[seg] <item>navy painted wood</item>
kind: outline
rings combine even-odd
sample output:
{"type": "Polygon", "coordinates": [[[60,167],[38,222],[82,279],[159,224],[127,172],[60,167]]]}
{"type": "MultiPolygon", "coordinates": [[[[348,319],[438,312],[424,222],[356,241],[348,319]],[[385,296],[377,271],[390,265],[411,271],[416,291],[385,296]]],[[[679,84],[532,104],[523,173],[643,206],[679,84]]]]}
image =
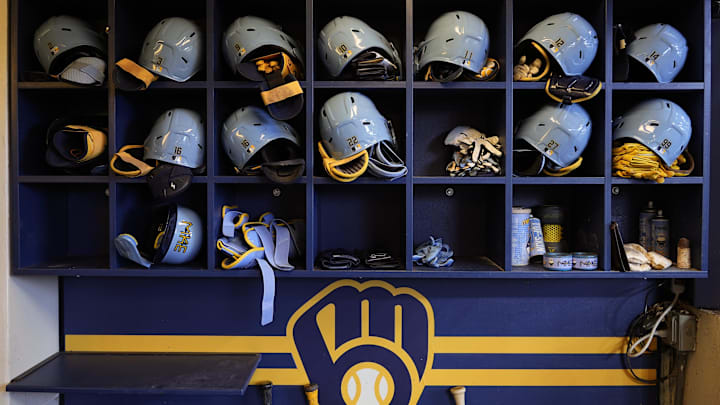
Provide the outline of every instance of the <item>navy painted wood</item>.
{"type": "Polygon", "coordinates": [[[6,387],[7,392],[51,392],[65,394],[97,393],[118,394],[207,395],[243,395],[254,372],[261,358],[261,354],[129,354],[123,353],[113,354],[70,352],[60,352],[12,380],[6,387]]]}
{"type": "MultiPolygon", "coordinates": [[[[207,242],[199,261],[177,269],[215,278],[212,272],[195,272],[191,269],[217,270],[218,257],[213,241],[219,209],[231,195],[256,211],[264,206],[281,210],[292,205],[302,212],[292,212],[308,223],[305,260],[297,266],[313,272],[315,257],[323,248],[336,247],[351,249],[385,244],[404,259],[405,271],[412,272],[411,252],[423,233],[441,230],[450,235],[462,235],[469,226],[434,216],[426,220],[421,208],[429,204],[449,217],[459,218],[466,209],[438,194],[438,200],[417,197],[452,186],[479,194],[491,189],[490,205],[502,200],[495,232],[505,241],[493,249],[493,261],[506,269],[509,277],[523,277],[504,263],[509,263],[511,206],[525,203],[531,190],[544,190],[530,201],[546,204],[551,196],[589,189],[593,201],[567,200],[572,212],[588,211],[592,229],[575,230],[595,234],[603,270],[610,270],[608,224],[617,216],[632,219],[642,198],[639,191],[613,196],[613,188],[648,190],[667,197],[663,203],[676,213],[677,229],[692,237],[694,266],[703,270],[690,276],[706,277],[708,266],[710,147],[710,1],[697,2],[676,12],[672,1],[619,3],[612,0],[579,3],[568,0],[557,1],[543,7],[544,14],[570,10],[584,16],[596,27],[600,41],[598,55],[587,73],[603,80],[601,95],[583,105],[593,117],[593,133],[582,168],[565,178],[524,178],[512,176],[512,137],[515,126],[541,103],[547,102],[542,83],[512,82],[514,43],[538,18],[536,3],[523,0],[498,0],[481,5],[469,0],[451,0],[430,9],[410,0],[385,1],[372,0],[370,5],[324,0],[293,1],[269,14],[265,3],[240,4],[232,1],[185,2],[175,14],[196,20],[206,31],[206,69],[184,84],[160,79],[145,93],[118,92],[111,79],[100,88],[83,88],[55,81],[29,82],[24,74],[41,69],[28,44],[35,26],[49,16],[63,12],[82,16],[98,27],[108,26],[108,60],[137,56],[144,33],[167,13],[162,7],[135,0],[109,0],[87,7],[83,1],[71,0],[48,7],[43,0],[11,1],[11,124],[11,200],[13,212],[29,212],[12,218],[13,273],[37,274],[44,265],[47,274],[74,275],[79,264],[120,274],[133,267],[114,253],[112,238],[146,216],[143,206],[148,196],[141,179],[127,179],[116,176],[73,176],[59,174],[42,164],[44,130],[52,119],[77,110],[108,113],[109,155],[127,143],[141,143],[159,113],[177,106],[197,109],[207,121],[207,173],[196,177],[186,201],[205,214],[207,242]],[[234,77],[224,61],[220,39],[226,27],[240,14],[260,15],[277,21],[305,47],[305,112],[290,122],[299,132],[306,148],[307,174],[290,187],[293,202],[272,200],[272,185],[265,178],[236,176],[218,141],[223,121],[238,107],[260,103],[255,84],[234,77]],[[394,182],[365,177],[352,184],[338,184],[324,173],[316,149],[318,137],[315,113],[330,96],[345,90],[362,91],[375,100],[379,110],[395,123],[401,155],[411,170],[407,177],[394,182]],[[698,164],[692,177],[667,179],[664,185],[611,177],[611,119],[635,103],[649,97],[666,97],[681,104],[692,117],[694,132],[689,148],[698,164]],[[421,39],[438,13],[462,8],[481,16],[491,31],[490,54],[500,60],[503,70],[494,82],[424,82],[414,75],[412,49],[421,39]],[[388,82],[331,81],[315,50],[318,32],[336,15],[353,15],[367,20],[396,44],[403,58],[403,80],[388,82]],[[671,22],[685,34],[692,49],[687,64],[674,83],[660,84],[639,73],[627,83],[612,80],[612,23],[624,23],[632,28],[657,20],[671,22]],[[449,178],[443,169],[452,153],[441,144],[444,134],[456,125],[469,124],[505,140],[505,176],[474,178],[449,178]],[[69,199],[78,189],[105,192],[104,201],[96,195],[77,204],[51,206],[53,216],[74,218],[87,211],[85,201],[93,203],[94,230],[74,231],[66,220],[62,232],[73,237],[67,248],[89,259],[74,263],[51,251],[38,254],[22,247],[26,228],[39,233],[50,226],[31,219],[29,213],[44,206],[29,199],[60,195],[69,199]],[[358,228],[349,231],[333,224],[348,208],[367,213],[363,218],[343,222],[358,228]],[[685,191],[703,203],[692,204],[693,213],[683,212],[679,195],[685,191]],[[82,246],[93,235],[102,233],[103,248],[82,246]],[[380,15],[371,11],[373,3],[385,11],[380,15]]],[[[495,277],[481,267],[455,272],[465,277],[495,277]]],[[[166,277],[175,271],[156,267],[148,275],[166,277]]],[[[608,277],[635,277],[628,274],[610,272],[608,277]]],[[[112,77],[115,68],[110,62],[107,74],[112,77]]],[[[546,277],[566,277],[550,272],[546,277]]]]}

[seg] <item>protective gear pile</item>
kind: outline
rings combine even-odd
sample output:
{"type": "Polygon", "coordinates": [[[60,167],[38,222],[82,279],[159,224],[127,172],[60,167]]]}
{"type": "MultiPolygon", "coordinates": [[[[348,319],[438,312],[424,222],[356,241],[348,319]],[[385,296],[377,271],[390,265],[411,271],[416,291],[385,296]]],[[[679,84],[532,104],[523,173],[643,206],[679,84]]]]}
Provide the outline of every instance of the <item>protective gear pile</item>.
{"type": "Polygon", "coordinates": [[[452,161],[446,166],[446,170],[450,176],[454,177],[496,175],[500,175],[502,170],[501,160],[503,155],[502,145],[498,136],[493,136],[489,137],[475,129],[467,126],[458,126],[449,132],[445,139],[444,144],[448,146],[454,146],[456,149],[453,154],[452,161]]]}
{"type": "Polygon", "coordinates": [[[83,117],[55,120],[48,129],[46,137],[46,161],[49,166],[61,169],[69,173],[79,173],[104,174],[107,170],[107,139],[106,130],[107,116],[98,116],[96,117],[83,117]]]}
{"type": "Polygon", "coordinates": [[[277,218],[270,212],[263,213],[256,221],[250,221],[250,214],[238,210],[237,206],[223,205],[221,213],[222,217],[221,234],[216,243],[217,249],[227,256],[222,261],[220,266],[224,269],[244,269],[258,267],[262,275],[263,287],[263,295],[261,307],[261,325],[266,325],[273,321],[275,286],[275,276],[273,270],[290,271],[295,268],[288,260],[302,256],[304,241],[304,220],[287,221],[277,218]]]}
{"type": "Polygon", "coordinates": [[[688,176],[693,169],[683,170],[680,168],[693,159],[689,154],[687,159],[682,153],[668,168],[655,152],[641,144],[632,142],[628,142],[613,148],[613,160],[612,167],[615,176],[626,178],[631,178],[652,180],[658,183],[664,183],[664,179],[670,177],[677,177],[688,176]]]}
{"type": "Polygon", "coordinates": [[[453,266],[454,260],[452,257],[454,253],[448,244],[443,243],[443,239],[430,236],[428,241],[424,242],[415,248],[415,251],[412,258],[415,264],[427,266],[436,268],[453,266]]]}

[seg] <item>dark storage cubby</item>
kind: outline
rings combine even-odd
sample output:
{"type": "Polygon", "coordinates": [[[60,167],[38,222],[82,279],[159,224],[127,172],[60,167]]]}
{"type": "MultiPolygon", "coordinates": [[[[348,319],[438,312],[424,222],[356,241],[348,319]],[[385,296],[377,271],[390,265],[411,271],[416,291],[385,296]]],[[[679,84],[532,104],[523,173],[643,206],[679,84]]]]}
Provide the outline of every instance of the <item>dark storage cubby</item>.
{"type": "MultiPolygon", "coordinates": [[[[444,140],[449,131],[458,126],[470,126],[489,136],[500,136],[503,147],[503,152],[507,152],[505,120],[504,90],[447,90],[440,92],[429,89],[415,90],[414,97],[414,127],[413,146],[414,176],[447,176],[446,167],[451,160],[455,147],[444,145],[444,140]]],[[[505,160],[503,156],[503,167],[505,160]]]]}
{"type": "MultiPolygon", "coordinates": [[[[479,2],[471,0],[456,0],[444,1],[431,7],[420,0],[414,0],[413,28],[412,46],[416,46],[423,41],[428,30],[433,22],[444,13],[452,11],[464,11],[472,13],[482,19],[488,29],[490,43],[488,56],[499,61],[501,69],[494,81],[505,81],[505,71],[508,67],[506,60],[506,11],[505,2],[501,0],[496,0],[479,2]]],[[[422,80],[422,77],[415,77],[415,80],[422,80]]]]}
{"type": "MultiPolygon", "coordinates": [[[[317,144],[321,139],[319,121],[321,111],[326,101],[335,95],[344,92],[358,92],[363,94],[372,100],[379,112],[387,119],[391,121],[394,131],[397,143],[396,150],[399,156],[406,161],[406,138],[405,89],[360,89],[352,88],[330,89],[323,88],[315,90],[315,104],[314,109],[317,113],[314,119],[314,141],[313,146],[315,163],[314,176],[318,176],[329,177],[322,166],[322,159],[318,151],[317,144]]],[[[367,172],[361,177],[375,178],[367,172]]]]}
{"type": "Polygon", "coordinates": [[[85,268],[104,269],[109,268],[108,254],[109,220],[107,186],[100,184],[39,184],[22,184],[19,189],[20,207],[16,214],[19,234],[19,254],[15,263],[17,267],[28,269],[52,269],[85,268]]]}
{"type": "Polygon", "coordinates": [[[19,170],[19,175],[65,175],[64,171],[52,167],[47,164],[45,160],[47,131],[52,122],[59,118],[80,117],[94,115],[107,115],[107,90],[98,88],[90,89],[73,89],[51,90],[29,89],[21,91],[18,97],[18,117],[19,121],[18,130],[19,154],[18,158],[19,170]]]}
{"type": "MultiPolygon", "coordinates": [[[[152,199],[147,185],[142,183],[131,183],[127,184],[118,184],[116,192],[117,196],[116,229],[117,234],[127,233],[133,235],[141,244],[149,238],[154,237],[157,233],[151,229],[153,222],[153,210],[158,209],[162,210],[164,207],[150,203],[152,199]]],[[[195,211],[203,221],[203,234],[204,239],[202,250],[192,262],[181,265],[155,264],[147,271],[175,269],[207,269],[207,263],[206,259],[208,230],[207,221],[207,188],[205,184],[193,184],[180,198],[177,203],[195,211]]],[[[139,265],[120,256],[115,250],[113,245],[112,251],[116,258],[118,269],[145,269],[139,265]]]]}
{"type": "MultiPolygon", "coordinates": [[[[604,206],[603,189],[602,185],[556,185],[550,186],[528,185],[515,185],[513,196],[513,207],[533,208],[533,215],[537,215],[535,209],[545,205],[557,205],[563,208],[565,217],[564,238],[568,241],[569,253],[576,252],[590,252],[597,253],[599,258],[598,269],[606,268],[603,257],[605,227],[603,217],[604,206]]],[[[542,268],[542,263],[525,266],[512,267],[513,271],[524,271],[542,268]]]]}
{"type": "MultiPolygon", "coordinates": [[[[578,104],[587,111],[591,119],[592,132],[586,148],[582,155],[583,161],[580,167],[570,173],[566,177],[602,177],[604,173],[605,114],[604,107],[604,92],[600,92],[595,98],[578,104]]],[[[514,97],[514,132],[518,129],[521,123],[545,105],[558,105],[547,96],[544,91],[523,89],[515,92],[514,97]]],[[[519,169],[516,165],[515,170],[519,169]]]]}
{"type": "Polygon", "coordinates": [[[288,2],[278,7],[270,7],[264,2],[244,2],[233,0],[216,0],[214,8],[214,18],[213,37],[215,46],[213,58],[215,81],[240,81],[245,80],[242,76],[234,74],[224,58],[224,34],[227,29],[237,18],[245,16],[253,16],[260,17],[273,22],[281,26],[283,31],[302,45],[303,58],[305,58],[305,50],[307,46],[305,39],[306,26],[305,21],[306,7],[303,1],[288,2]]]}
{"type": "MultiPolygon", "coordinates": [[[[505,236],[504,215],[500,215],[504,210],[504,185],[414,185],[413,236],[413,247],[425,242],[432,236],[436,238],[440,237],[453,249],[455,262],[452,267],[441,269],[448,271],[498,271],[504,269],[504,244],[505,236]]],[[[414,271],[435,270],[429,267],[414,265],[414,271]]]]}
{"type": "Polygon", "coordinates": [[[348,16],[358,18],[380,33],[394,45],[400,55],[404,70],[406,61],[406,53],[405,44],[406,32],[405,25],[406,17],[405,0],[369,0],[361,2],[329,0],[313,0],[314,15],[313,20],[314,28],[312,45],[315,49],[315,80],[333,80],[324,65],[321,54],[317,50],[317,43],[320,31],[331,21],[337,17],[348,16]]]}
{"type": "MultiPolygon", "coordinates": [[[[321,185],[315,187],[315,227],[314,231],[316,252],[315,259],[320,252],[330,249],[344,249],[349,251],[375,249],[382,249],[403,260],[405,256],[405,188],[401,185],[388,185],[376,186],[363,184],[349,187],[345,185],[321,185]]],[[[368,269],[363,264],[357,269],[368,269]]]]}
{"type": "MultiPolygon", "coordinates": [[[[591,65],[584,74],[605,81],[605,47],[611,45],[605,35],[605,13],[606,6],[604,1],[592,0],[585,1],[563,0],[541,3],[531,0],[513,0],[513,30],[514,46],[535,25],[550,16],[561,13],[570,12],[580,15],[592,25],[598,36],[599,41],[597,53],[591,65]]],[[[513,65],[517,59],[521,55],[514,55],[513,65]]],[[[560,67],[554,66],[558,71],[560,67]]]]}
{"type": "MultiPolygon", "coordinates": [[[[111,152],[115,152],[125,145],[142,145],[150,132],[157,119],[163,114],[174,108],[186,108],[197,112],[202,117],[206,136],[206,148],[209,143],[209,135],[206,114],[206,95],[203,89],[157,89],[144,92],[118,92],[116,99],[116,126],[115,147],[111,152]]],[[[208,163],[207,150],[206,152],[205,162],[208,163]]]]}
{"type": "MultiPolygon", "coordinates": [[[[215,150],[210,153],[214,153],[215,171],[215,176],[232,176],[237,175],[235,171],[232,163],[226,153],[222,143],[223,129],[224,122],[238,109],[248,106],[255,106],[265,108],[260,97],[258,89],[219,89],[215,91],[214,114],[215,150]]],[[[300,144],[300,148],[303,158],[305,155],[305,136],[306,128],[305,123],[306,115],[304,109],[299,115],[287,122],[294,128],[297,133],[300,144]]]]}
{"type": "Polygon", "coordinates": [[[50,2],[39,0],[11,0],[10,15],[10,147],[13,272],[19,274],[48,274],[76,276],[211,277],[256,277],[256,272],[220,272],[215,242],[221,205],[230,199],[255,216],[270,208],[281,218],[298,217],[307,220],[305,256],[294,262],[301,271],[282,273],[282,277],[555,278],[702,278],[708,276],[710,141],[710,0],[679,6],[667,0],[623,2],[616,0],[533,2],[529,0],[451,0],[429,7],[418,0],[346,2],[331,0],[249,4],[229,0],[181,1],[168,5],[132,0],[50,2]],[[202,216],[206,233],[202,254],[192,263],[177,267],[158,265],[147,271],[117,255],[112,240],[119,232],[141,233],[150,218],[152,200],[144,179],[128,179],[111,173],[107,176],[71,175],[52,169],[44,163],[46,127],[58,117],[92,114],[108,115],[108,157],[126,144],[142,144],[159,115],[176,107],[195,109],[205,120],[207,172],[196,175],[192,187],[182,199],[202,216]],[[513,133],[519,123],[551,100],[544,94],[544,82],[513,82],[514,45],[534,25],[550,15],[565,12],[578,13],[593,25],[600,41],[596,57],[585,74],[603,81],[603,89],[596,97],[580,104],[591,114],[593,129],[581,168],[564,177],[513,177],[513,133]],[[288,122],[297,130],[306,161],[306,173],[293,185],[275,185],[263,176],[237,176],[222,146],[222,124],[235,110],[248,105],[263,106],[256,84],[234,75],[224,59],[222,36],[236,17],[255,15],[278,23],[305,48],[304,111],[288,122]],[[361,92],[373,100],[381,114],[393,122],[398,152],[408,166],[409,175],[391,182],[367,174],[352,183],[340,184],[326,174],[316,146],[320,138],[318,117],[326,100],[343,91],[361,92]],[[612,119],[635,104],[651,97],[667,98],[682,106],[692,119],[693,133],[689,146],[696,168],[690,177],[668,178],[665,184],[611,176],[612,119]],[[490,31],[490,56],[500,60],[502,70],[494,81],[425,82],[414,77],[412,47],[423,40],[432,22],[444,12],[464,10],[481,17],[490,31]],[[101,31],[108,26],[108,79],[102,87],[80,87],[50,79],[34,82],[24,73],[41,70],[31,47],[34,30],[48,17],[59,14],[76,15],[101,31]],[[684,233],[692,242],[694,266],[702,271],[611,272],[609,224],[614,218],[632,216],[650,195],[675,218],[673,229],[684,233]],[[186,84],[160,79],[143,92],[124,92],[111,80],[115,62],[122,58],[138,59],[146,34],[161,20],[175,15],[196,21],[205,35],[204,68],[186,84]],[[545,272],[541,266],[511,268],[511,206],[565,203],[572,225],[567,231],[574,248],[598,252],[600,271],[593,272],[545,272]],[[403,77],[400,81],[334,81],[326,71],[317,48],[318,34],[331,19],[345,15],[359,18],[391,40],[402,55],[403,77]],[[669,23],[685,34],[689,48],[687,63],[674,82],[665,84],[632,76],[629,83],[613,82],[612,23],[634,28],[655,22],[669,23]],[[504,141],[503,176],[458,178],[445,175],[453,150],[443,145],[445,135],[457,125],[468,125],[504,141]],[[403,271],[318,271],[315,261],[319,252],[330,248],[358,249],[385,248],[402,260],[403,271]],[[457,261],[452,269],[417,268],[411,262],[412,248],[430,235],[441,235],[454,247],[457,261]],[[67,246],[51,243],[46,220],[35,220],[35,207],[63,218],[67,210],[77,227],[62,224],[60,232],[71,236],[67,246]],[[682,211],[688,207],[693,212],[686,221],[682,211]],[[463,237],[479,228],[476,239],[463,237]],[[615,185],[622,193],[613,196],[615,185]]]}
{"type": "MultiPolygon", "coordinates": [[[[305,204],[305,186],[301,184],[282,185],[264,184],[215,184],[214,205],[212,212],[210,213],[212,222],[210,238],[215,242],[220,235],[222,221],[221,214],[223,205],[236,205],[240,211],[248,213],[251,221],[255,221],[263,214],[267,212],[273,213],[275,217],[287,221],[301,220],[306,222],[307,227],[305,204]]],[[[214,264],[217,269],[221,269],[221,261],[227,256],[216,249],[213,242],[214,254],[216,259],[214,264]]],[[[294,265],[296,269],[305,269],[305,256],[290,259],[290,263],[294,265]]],[[[302,244],[301,249],[305,251],[305,235],[299,235],[298,242],[302,244]]]]}
{"type": "MultiPolygon", "coordinates": [[[[182,17],[194,22],[201,28],[203,37],[207,39],[209,34],[206,28],[206,3],[201,1],[181,1],[173,2],[173,7],[168,7],[168,3],[154,2],[149,2],[142,0],[116,0],[115,7],[115,60],[110,63],[114,63],[123,58],[128,58],[137,62],[141,52],[146,36],[154,26],[166,18],[173,17],[182,17]]],[[[203,68],[189,80],[191,81],[206,81],[207,73],[203,62],[203,68]]],[[[176,83],[161,77],[159,81],[171,83],[176,83]]],[[[205,58],[208,58],[208,50],[206,45],[205,50],[205,58]]]]}
{"type": "Polygon", "coordinates": [[[703,105],[702,92],[692,91],[659,92],[655,91],[629,91],[618,91],[614,94],[612,119],[614,119],[622,115],[634,106],[644,101],[655,98],[660,98],[669,100],[676,103],[687,113],[690,118],[692,126],[692,134],[687,149],[693,156],[695,163],[695,168],[690,176],[703,176],[703,148],[704,138],[703,136],[706,131],[704,127],[704,110],[703,105]]]}
{"type": "MultiPolygon", "coordinates": [[[[704,66],[703,47],[705,31],[704,22],[704,1],[691,1],[683,3],[679,8],[678,3],[670,0],[641,0],[639,1],[614,1],[613,24],[622,24],[627,36],[634,31],[650,24],[659,23],[669,24],[681,32],[686,39],[688,47],[688,55],[684,66],[673,82],[702,82],[704,78],[704,66]]],[[[629,81],[657,82],[654,76],[638,62],[631,58],[631,64],[629,81]]]]}
{"type": "MultiPolygon", "coordinates": [[[[689,238],[691,246],[691,264],[694,269],[701,268],[702,256],[705,249],[702,239],[701,231],[703,222],[707,222],[708,218],[702,216],[702,187],[698,185],[684,185],[676,184],[664,186],[644,185],[616,185],[618,194],[612,197],[612,220],[618,223],[625,243],[639,243],[639,215],[642,209],[647,206],[648,201],[653,201],[655,208],[663,211],[663,216],[670,220],[670,258],[675,264],[677,257],[677,242],[682,237],[689,238]]],[[[678,270],[676,267],[668,270],[678,270]]]]}
{"type": "MultiPolygon", "coordinates": [[[[87,22],[99,33],[103,33],[108,23],[108,1],[101,1],[71,0],[59,2],[39,0],[23,0],[18,2],[17,38],[12,45],[17,48],[17,66],[20,81],[26,80],[25,75],[30,72],[42,72],[43,70],[35,54],[33,44],[35,30],[49,18],[58,15],[66,15],[79,18],[87,22]]],[[[56,82],[56,80],[48,77],[47,82],[56,82]]]]}

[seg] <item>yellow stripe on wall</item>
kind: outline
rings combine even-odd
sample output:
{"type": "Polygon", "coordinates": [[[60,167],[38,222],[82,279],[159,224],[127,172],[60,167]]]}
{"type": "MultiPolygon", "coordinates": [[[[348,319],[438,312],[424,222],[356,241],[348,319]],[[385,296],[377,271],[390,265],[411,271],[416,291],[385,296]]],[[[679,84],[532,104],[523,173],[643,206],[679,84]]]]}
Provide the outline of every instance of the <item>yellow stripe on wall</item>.
{"type": "MultiPolygon", "coordinates": [[[[291,353],[292,340],[285,336],[213,336],[191,335],[65,335],[66,351],[147,352],[211,352],[234,353],[291,353]]],[[[436,337],[430,341],[431,351],[439,353],[524,354],[619,354],[624,352],[627,338],[623,337],[436,337]]]]}
{"type": "Polygon", "coordinates": [[[431,343],[435,353],[472,353],[495,354],[613,354],[624,353],[627,341],[626,337],[441,337],[435,336],[431,343]]]}
{"type": "Polygon", "coordinates": [[[276,368],[257,368],[249,383],[252,385],[260,385],[268,381],[272,381],[274,385],[290,385],[303,386],[310,383],[304,373],[299,370],[294,368],[290,369],[276,368]]]}
{"type": "MultiPolygon", "coordinates": [[[[473,386],[620,386],[643,385],[632,378],[627,370],[623,369],[432,369],[426,375],[424,381],[427,386],[450,386],[454,385],[473,386]]],[[[656,374],[655,369],[635,369],[636,374],[641,378],[654,379],[656,374]]]]}
{"type": "Polygon", "coordinates": [[[228,336],[176,335],[65,335],[65,342],[66,351],[143,352],[195,352],[218,353],[290,353],[292,345],[291,340],[285,336],[228,336]]]}

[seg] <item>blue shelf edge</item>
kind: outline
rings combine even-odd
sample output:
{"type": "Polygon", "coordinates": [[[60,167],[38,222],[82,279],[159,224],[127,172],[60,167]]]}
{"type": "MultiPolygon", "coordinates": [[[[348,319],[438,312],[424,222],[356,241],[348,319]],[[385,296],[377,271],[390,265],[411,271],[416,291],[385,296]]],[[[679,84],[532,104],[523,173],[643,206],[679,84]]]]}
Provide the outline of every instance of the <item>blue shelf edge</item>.
{"type": "Polygon", "coordinates": [[[329,177],[319,176],[315,176],[312,180],[314,184],[319,185],[348,185],[348,186],[361,184],[384,185],[405,185],[408,181],[407,177],[400,178],[392,181],[384,179],[372,177],[371,176],[361,177],[351,182],[345,183],[337,181],[329,177]]]}
{"type": "Polygon", "coordinates": [[[314,88],[326,88],[333,89],[331,88],[344,89],[348,88],[355,89],[406,89],[406,81],[314,81],[313,84],[314,88]]]}
{"type": "MultiPolygon", "coordinates": [[[[298,269],[288,272],[274,272],[277,278],[324,278],[333,279],[340,278],[363,279],[367,278],[384,279],[424,279],[450,278],[469,279],[594,279],[600,278],[621,279],[659,279],[676,278],[699,279],[708,277],[708,271],[692,270],[657,270],[644,272],[594,271],[571,271],[563,272],[516,268],[512,271],[490,270],[477,271],[465,268],[461,270],[447,270],[417,269],[410,270],[381,271],[373,270],[352,270],[344,271],[322,270],[306,270],[298,269]]],[[[161,270],[129,269],[119,270],[89,269],[18,269],[13,271],[13,275],[22,276],[97,277],[204,278],[259,278],[259,273],[256,269],[238,270],[215,270],[193,269],[161,270]]]]}
{"type": "Polygon", "coordinates": [[[623,178],[615,177],[612,178],[612,184],[616,185],[629,184],[641,184],[656,185],[661,186],[667,184],[695,184],[702,185],[704,180],[702,176],[690,176],[688,177],[676,177],[666,178],[664,183],[661,184],[650,180],[632,179],[623,178]]]}
{"type": "Polygon", "coordinates": [[[417,176],[412,178],[413,184],[449,184],[447,185],[456,184],[505,184],[506,176],[469,177],[461,177],[439,176],[417,176]]]}
{"type": "Polygon", "coordinates": [[[674,82],[668,83],[646,82],[614,82],[612,84],[613,90],[656,90],[661,91],[684,90],[704,90],[704,82],[674,82]]]}
{"type": "Polygon", "coordinates": [[[468,81],[448,82],[444,83],[440,82],[434,82],[416,81],[412,84],[414,89],[444,89],[448,90],[457,89],[478,89],[501,90],[506,88],[506,83],[501,81],[494,82],[492,81],[484,82],[486,81],[468,81]]]}
{"type": "Polygon", "coordinates": [[[578,185],[593,184],[605,184],[605,177],[512,177],[512,184],[529,185],[542,185],[565,184],[574,184],[578,185]]]}

